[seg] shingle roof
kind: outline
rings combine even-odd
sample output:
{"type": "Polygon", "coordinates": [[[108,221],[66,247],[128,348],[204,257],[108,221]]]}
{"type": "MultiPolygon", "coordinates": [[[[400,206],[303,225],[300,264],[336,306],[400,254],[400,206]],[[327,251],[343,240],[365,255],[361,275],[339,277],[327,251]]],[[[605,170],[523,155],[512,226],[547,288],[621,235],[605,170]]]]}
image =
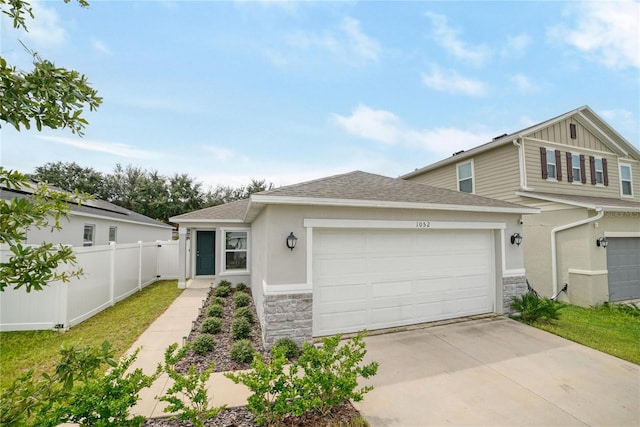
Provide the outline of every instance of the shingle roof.
{"type": "Polygon", "coordinates": [[[594,208],[602,208],[606,210],[619,210],[640,211],[640,202],[618,198],[593,197],[589,196],[571,195],[558,194],[554,193],[536,192],[523,192],[525,191],[517,193],[520,195],[533,198],[570,204],[594,208]]]}
{"type": "Polygon", "coordinates": [[[523,206],[499,200],[431,186],[415,182],[359,171],[352,172],[279,188],[255,194],[262,201],[264,197],[283,197],[352,200],[425,204],[471,206],[498,208],[527,209],[523,206]]]}
{"type": "MultiPolygon", "coordinates": [[[[109,218],[140,223],[150,225],[161,227],[172,228],[170,225],[157,221],[149,217],[116,205],[106,201],[95,198],[82,203],[80,207],[76,204],[71,204],[71,211],[91,214],[109,218]]],[[[7,200],[15,198],[22,198],[29,197],[33,192],[33,188],[23,187],[19,189],[14,189],[0,188],[0,198],[7,200]]],[[[55,191],[65,192],[67,191],[52,186],[48,187],[55,191]]]]}
{"type": "Polygon", "coordinates": [[[211,207],[187,213],[170,218],[171,222],[179,222],[183,220],[216,220],[223,221],[227,220],[236,221],[242,220],[246,211],[249,199],[245,199],[211,207]]]}

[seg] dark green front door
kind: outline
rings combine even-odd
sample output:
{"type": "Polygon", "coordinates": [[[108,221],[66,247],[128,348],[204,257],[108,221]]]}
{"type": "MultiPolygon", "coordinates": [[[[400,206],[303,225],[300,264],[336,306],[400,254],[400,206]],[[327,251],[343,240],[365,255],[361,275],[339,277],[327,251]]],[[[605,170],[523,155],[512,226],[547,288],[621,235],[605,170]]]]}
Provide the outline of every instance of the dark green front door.
{"type": "Polygon", "coordinates": [[[196,253],[196,275],[215,275],[215,231],[197,231],[197,240],[196,244],[197,248],[196,253]]]}

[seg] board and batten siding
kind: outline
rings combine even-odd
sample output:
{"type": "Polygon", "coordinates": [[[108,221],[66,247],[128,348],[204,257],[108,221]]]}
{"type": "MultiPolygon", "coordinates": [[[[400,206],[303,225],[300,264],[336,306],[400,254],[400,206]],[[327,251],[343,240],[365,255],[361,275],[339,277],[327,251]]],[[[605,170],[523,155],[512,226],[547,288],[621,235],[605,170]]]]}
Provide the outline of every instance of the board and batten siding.
{"type": "MultiPolygon", "coordinates": [[[[564,146],[551,142],[547,144],[543,141],[524,139],[526,169],[527,173],[527,186],[538,192],[565,194],[571,194],[585,196],[619,198],[621,194],[618,156],[610,152],[585,150],[578,147],[564,146]],[[562,180],[558,181],[554,179],[543,179],[541,169],[541,156],[540,151],[541,147],[560,151],[562,180]],[[586,184],[578,181],[568,182],[567,175],[567,162],[566,155],[567,151],[573,154],[581,154],[585,156],[585,164],[586,184]],[[608,185],[598,184],[591,184],[591,173],[589,163],[589,156],[607,159],[608,185]]],[[[634,198],[637,198],[640,190],[639,186],[640,170],[638,162],[634,161],[628,161],[632,168],[634,198]]]]}
{"type": "Polygon", "coordinates": [[[527,136],[530,138],[547,141],[578,148],[584,148],[597,151],[612,153],[612,151],[596,136],[576,120],[570,118],[539,130],[527,136]],[[570,124],[576,125],[576,138],[572,139],[570,133],[570,124]]]}

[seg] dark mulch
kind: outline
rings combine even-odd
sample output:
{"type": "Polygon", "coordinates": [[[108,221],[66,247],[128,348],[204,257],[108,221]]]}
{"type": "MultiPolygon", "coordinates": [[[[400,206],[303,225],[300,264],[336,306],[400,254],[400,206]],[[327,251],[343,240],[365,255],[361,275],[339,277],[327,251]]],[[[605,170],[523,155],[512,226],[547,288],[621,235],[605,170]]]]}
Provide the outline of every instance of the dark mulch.
{"type": "MultiPolygon", "coordinates": [[[[226,299],[223,316],[223,324],[221,332],[214,335],[216,343],[215,349],[206,355],[198,355],[189,350],[182,359],[176,366],[177,370],[182,373],[187,372],[190,366],[195,366],[198,372],[205,370],[213,362],[215,372],[221,372],[250,369],[250,363],[243,363],[230,359],[230,351],[234,341],[231,332],[231,325],[234,319],[233,315],[235,310],[233,302],[233,291],[226,299]]],[[[258,321],[255,306],[252,300],[250,307],[253,312],[254,320],[252,331],[249,338],[255,350],[268,359],[269,353],[265,349],[262,342],[262,333],[260,325],[258,321]]],[[[190,344],[200,333],[200,328],[202,323],[206,317],[206,310],[214,293],[211,291],[206,302],[203,310],[196,320],[195,328],[189,335],[187,340],[190,344]]]]}
{"type": "MultiPolygon", "coordinates": [[[[289,417],[283,420],[281,425],[290,427],[301,426],[326,427],[341,426],[349,426],[352,420],[359,416],[358,411],[354,408],[350,402],[345,402],[342,406],[337,408],[328,416],[323,416],[317,413],[307,413],[298,417],[289,417]]],[[[252,414],[247,411],[245,407],[235,407],[226,409],[220,413],[213,419],[208,420],[203,424],[207,427],[255,427],[257,424],[252,414]]],[[[147,419],[143,427],[191,427],[194,425],[189,421],[184,421],[167,418],[147,419]]]]}

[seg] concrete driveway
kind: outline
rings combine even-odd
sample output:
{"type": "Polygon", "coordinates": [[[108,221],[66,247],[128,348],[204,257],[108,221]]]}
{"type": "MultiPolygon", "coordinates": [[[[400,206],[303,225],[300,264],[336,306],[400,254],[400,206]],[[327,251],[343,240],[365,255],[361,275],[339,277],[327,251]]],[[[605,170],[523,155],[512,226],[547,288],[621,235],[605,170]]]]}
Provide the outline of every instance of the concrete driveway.
{"type": "Polygon", "coordinates": [[[377,360],[380,364],[378,375],[369,381],[376,388],[366,395],[363,402],[354,404],[373,426],[438,426],[442,425],[485,426],[640,426],[640,366],[630,363],[503,317],[497,317],[367,337],[368,360],[377,360]]]}

